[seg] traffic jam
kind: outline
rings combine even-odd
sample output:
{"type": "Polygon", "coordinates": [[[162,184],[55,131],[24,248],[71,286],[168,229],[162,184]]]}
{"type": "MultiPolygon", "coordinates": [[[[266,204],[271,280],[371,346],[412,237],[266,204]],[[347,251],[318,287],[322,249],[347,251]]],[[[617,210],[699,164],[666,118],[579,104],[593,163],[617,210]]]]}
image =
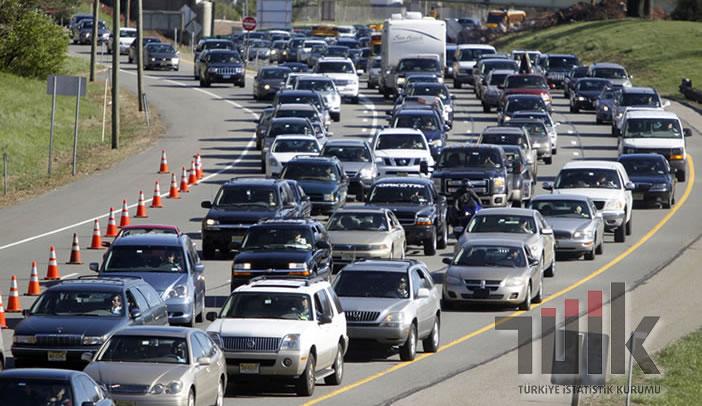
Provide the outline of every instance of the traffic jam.
{"type": "MultiPolygon", "coordinates": [[[[102,261],[83,265],[91,274],[63,279],[53,246],[46,275],[34,263],[26,295],[35,296],[32,306],[23,309],[18,296],[25,293],[14,279],[0,319],[7,327],[4,312],[22,314],[13,328],[11,352],[15,367],[0,373],[0,397],[15,405],[221,405],[238,394],[230,387],[240,382],[280,382],[282,390],[310,398],[318,385],[343,386],[348,353],[382,348],[390,362],[405,363],[441,349],[444,312],[471,312],[498,307],[527,311],[544,300],[549,286],[575,262],[593,261],[612,245],[624,243],[632,232],[640,205],[666,211],[676,204],[676,187],[688,177],[685,140],[691,133],[654,88],[636,86],[625,66],[601,60],[584,66],[576,55],[543,53],[535,49],[499,50],[488,44],[446,44],[446,22],[409,11],[373,26],[318,26],[287,30],[260,30],[202,39],[195,45],[192,69],[183,61],[146,68],[180,70],[197,89],[233,87],[232,93],[254,101],[256,173],[221,181],[211,199],[196,202],[201,213],[200,229],[184,229],[183,225],[150,223],[147,212],[187,198],[188,189],[202,187],[208,162],[197,153],[188,167],[170,168],[166,149],[153,169],[171,178],[168,185],[155,184],[151,200],[141,192],[134,212],[125,200],[120,210],[110,209],[108,222],[90,221],[93,233],[88,249],[100,252],[102,261]],[[564,112],[582,115],[618,140],[617,160],[568,158],[552,178],[539,175],[569,151],[560,142],[566,127],[555,116],[564,112]],[[358,121],[347,108],[371,109],[381,123],[361,136],[336,135],[331,129],[358,121]],[[479,132],[466,136],[457,130],[461,103],[474,102],[490,123],[479,132]],[[225,297],[212,301],[206,266],[220,262],[230,268],[225,297]],[[12,379],[24,379],[25,385],[11,385],[12,379]]],[[[145,53],[173,52],[170,45],[146,38],[145,53]]],[[[79,240],[74,235],[70,264],[81,264],[79,240]]],[[[131,63],[135,47],[123,46],[131,63]]]]}

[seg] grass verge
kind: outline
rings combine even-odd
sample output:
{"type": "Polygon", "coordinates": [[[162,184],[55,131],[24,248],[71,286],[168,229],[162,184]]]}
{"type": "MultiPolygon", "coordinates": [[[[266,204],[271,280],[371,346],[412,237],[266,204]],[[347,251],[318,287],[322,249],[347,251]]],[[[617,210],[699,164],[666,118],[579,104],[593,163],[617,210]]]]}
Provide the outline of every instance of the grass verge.
{"type": "MultiPolygon", "coordinates": [[[[0,206],[8,205],[70,182],[81,176],[102,170],[143,149],[153,142],[164,130],[155,108],[151,108],[151,126],[147,127],[142,113],[138,112],[137,97],[125,90],[120,90],[121,118],[120,150],[111,150],[110,137],[111,119],[110,108],[108,104],[105,126],[105,141],[102,140],[102,119],[105,82],[99,79],[89,84],[86,96],[81,100],[79,122],[77,160],[78,176],[71,176],[71,170],[75,108],[75,97],[57,96],[54,135],[54,150],[52,162],[52,177],[47,176],[51,102],[51,96],[46,94],[46,81],[26,78],[0,72],[0,123],[0,152],[7,152],[9,157],[8,174],[8,193],[4,196],[0,183],[0,206]]],[[[68,57],[61,74],[87,76],[88,64],[87,58],[68,57]]]]}
{"type": "Polygon", "coordinates": [[[653,20],[632,20],[602,21],[567,24],[532,33],[509,35],[497,41],[495,45],[499,48],[507,51],[520,48],[535,49],[550,53],[572,53],[577,55],[583,64],[606,61],[620,63],[634,76],[633,83],[638,85],[655,87],[663,95],[668,96],[679,95],[678,86],[682,77],[690,78],[696,87],[702,87],[702,49],[699,45],[702,41],[702,24],[698,22],[653,20]]]}

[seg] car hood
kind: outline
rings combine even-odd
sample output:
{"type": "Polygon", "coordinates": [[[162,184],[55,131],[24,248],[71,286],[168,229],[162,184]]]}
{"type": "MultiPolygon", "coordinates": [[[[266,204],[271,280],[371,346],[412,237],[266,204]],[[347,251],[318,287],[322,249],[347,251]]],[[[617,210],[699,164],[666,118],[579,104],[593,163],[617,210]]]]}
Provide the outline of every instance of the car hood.
{"type": "Polygon", "coordinates": [[[338,184],[332,182],[312,180],[297,180],[298,184],[302,187],[306,194],[319,194],[332,193],[338,189],[338,184]]]}
{"type": "Polygon", "coordinates": [[[166,385],[171,382],[176,381],[180,381],[184,375],[188,373],[191,366],[180,364],[163,364],[140,362],[93,362],[87,366],[84,371],[100,383],[105,385],[109,390],[112,385],[149,385],[149,387],[157,383],[166,385]]]}
{"type": "Polygon", "coordinates": [[[138,276],[148,283],[161,295],[172,287],[181,284],[186,284],[188,279],[188,274],[184,272],[106,272],[101,274],[101,276],[112,277],[118,277],[123,276],[130,277],[138,276]]]}
{"type": "Polygon", "coordinates": [[[407,149],[392,149],[390,150],[376,150],[374,154],[378,157],[397,158],[427,158],[430,154],[427,150],[407,149]]]}
{"type": "Polygon", "coordinates": [[[578,91],[576,94],[576,96],[587,97],[585,98],[593,99],[598,97],[601,92],[602,91],[578,91]]]}
{"type": "Polygon", "coordinates": [[[260,207],[252,207],[247,208],[245,207],[237,207],[236,210],[227,210],[216,208],[210,209],[206,217],[207,218],[222,220],[231,220],[240,221],[244,224],[252,224],[258,222],[259,220],[277,217],[278,213],[277,209],[264,209],[260,207]]]}
{"type": "Polygon", "coordinates": [[[281,87],[285,85],[285,82],[280,80],[281,79],[258,79],[258,84],[261,85],[265,85],[267,84],[273,87],[281,87]]]}
{"type": "Polygon", "coordinates": [[[358,80],[358,76],[353,74],[354,73],[325,73],[324,75],[332,79],[336,79],[351,80],[357,81],[358,80]]]}
{"type": "Polygon", "coordinates": [[[410,299],[385,298],[367,297],[339,297],[339,299],[345,312],[354,311],[377,311],[383,313],[394,311],[400,311],[410,303],[410,299]]]}
{"type": "Polygon", "coordinates": [[[644,184],[651,183],[649,184],[660,183],[669,183],[670,179],[667,175],[647,175],[639,176],[633,175],[635,176],[630,176],[630,180],[636,185],[640,184],[644,184]]]}
{"type": "Polygon", "coordinates": [[[314,327],[315,321],[286,320],[282,319],[216,319],[207,329],[208,332],[215,332],[223,336],[254,337],[274,337],[281,338],[287,334],[303,334],[309,329],[314,327]]]}
{"type": "Polygon", "coordinates": [[[588,219],[571,218],[559,217],[545,217],[548,223],[554,231],[560,231],[573,232],[577,230],[582,230],[589,226],[592,222],[592,220],[588,219]]]}
{"type": "Polygon", "coordinates": [[[148,53],[149,57],[158,58],[176,58],[177,56],[177,54],[176,53],[168,52],[158,52],[160,53],[152,52],[148,53]]]}
{"type": "Polygon", "coordinates": [[[242,251],[234,258],[234,263],[251,263],[251,269],[282,269],[287,270],[289,267],[288,263],[306,263],[308,259],[312,256],[312,251],[294,250],[282,250],[266,250],[242,251]]]}
{"type": "Polygon", "coordinates": [[[45,334],[55,334],[60,332],[62,334],[74,334],[88,336],[102,336],[127,325],[127,320],[123,317],[101,317],[79,316],[74,317],[33,315],[26,318],[20,321],[15,328],[15,334],[22,335],[45,334]]]}
{"type": "Polygon", "coordinates": [[[623,198],[624,194],[623,190],[617,189],[591,188],[570,188],[566,189],[555,189],[553,194],[575,194],[587,196],[593,200],[603,200],[603,201],[619,199],[623,198]]]}
{"type": "Polygon", "coordinates": [[[520,276],[526,271],[526,268],[489,267],[472,267],[451,265],[448,269],[447,273],[458,278],[463,279],[488,280],[503,280],[509,277],[520,276]]]}
{"type": "Polygon", "coordinates": [[[389,234],[385,231],[327,231],[332,244],[346,245],[371,244],[379,244],[389,240],[389,234]]]}
{"type": "Polygon", "coordinates": [[[385,204],[377,203],[371,203],[367,205],[370,207],[376,207],[387,208],[391,210],[398,216],[403,217],[407,217],[412,214],[430,215],[434,209],[433,206],[427,205],[422,205],[407,203],[389,203],[385,204]]]}
{"type": "Polygon", "coordinates": [[[643,148],[657,148],[655,149],[664,148],[684,148],[685,143],[683,138],[622,138],[622,143],[624,147],[643,148]]]}
{"type": "Polygon", "coordinates": [[[365,168],[371,168],[373,164],[366,162],[350,162],[344,161],[343,164],[344,171],[347,173],[355,174],[365,168]]]}
{"type": "Polygon", "coordinates": [[[504,95],[519,94],[531,94],[535,95],[548,94],[548,90],[544,89],[522,88],[510,88],[508,89],[503,89],[503,91],[504,95]]]}
{"type": "Polygon", "coordinates": [[[476,61],[457,61],[457,63],[460,68],[464,68],[466,69],[471,68],[471,69],[476,65],[476,61]]]}

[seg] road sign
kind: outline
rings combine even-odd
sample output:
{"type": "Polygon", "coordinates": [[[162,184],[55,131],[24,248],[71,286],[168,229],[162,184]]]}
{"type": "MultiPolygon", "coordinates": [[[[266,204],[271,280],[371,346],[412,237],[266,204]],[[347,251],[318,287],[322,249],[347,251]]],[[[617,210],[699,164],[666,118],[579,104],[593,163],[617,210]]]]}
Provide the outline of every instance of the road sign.
{"type": "Polygon", "coordinates": [[[251,31],[255,30],[257,24],[255,18],[250,16],[247,16],[242,19],[242,28],[247,31],[251,31]]]}
{"type": "Polygon", "coordinates": [[[84,97],[86,94],[86,88],[87,86],[85,77],[67,76],[56,76],[52,75],[48,77],[47,86],[47,94],[52,95],[75,96],[79,95],[84,97]]]}

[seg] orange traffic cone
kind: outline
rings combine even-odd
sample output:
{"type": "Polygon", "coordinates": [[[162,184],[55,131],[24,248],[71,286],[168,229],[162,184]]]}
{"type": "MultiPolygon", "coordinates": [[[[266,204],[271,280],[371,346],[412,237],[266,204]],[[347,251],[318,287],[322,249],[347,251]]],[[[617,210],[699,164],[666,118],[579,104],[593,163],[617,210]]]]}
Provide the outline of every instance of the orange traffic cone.
{"type": "Polygon", "coordinates": [[[174,199],[178,199],[180,198],[178,189],[178,185],[176,179],[175,173],[171,173],[171,179],[169,193],[168,198],[174,199]]]}
{"type": "MultiPolygon", "coordinates": [[[[27,291],[26,296],[39,296],[41,293],[41,287],[39,281],[37,269],[37,265],[36,261],[32,261],[32,268],[30,276],[30,279],[27,291]]],[[[1,307],[1,301],[0,304],[1,307]]]]}
{"type": "Polygon", "coordinates": [[[87,249],[96,250],[105,248],[102,245],[100,228],[99,221],[98,219],[95,219],[94,224],[93,233],[90,246],[87,249]]]}
{"type": "Polygon", "coordinates": [[[19,296],[17,283],[16,276],[12,275],[11,279],[11,283],[10,292],[8,298],[8,304],[6,312],[13,313],[17,313],[22,312],[22,308],[19,300],[19,296]]]}
{"type": "Polygon", "coordinates": [[[159,173],[168,173],[169,169],[165,150],[162,150],[160,165],[159,173]]]}
{"type": "Polygon", "coordinates": [[[189,191],[188,182],[186,168],[182,167],[181,177],[180,186],[179,192],[184,193],[190,192],[189,191]]]}
{"type": "Polygon", "coordinates": [[[204,173],[203,168],[201,157],[199,153],[198,152],[195,156],[196,170],[196,175],[198,180],[200,180],[204,177],[204,173]]]}
{"type": "Polygon", "coordinates": [[[6,321],[5,312],[4,307],[2,301],[2,296],[0,293],[0,328],[8,328],[6,321]]]}
{"type": "Polygon", "coordinates": [[[188,180],[188,184],[190,185],[194,185],[199,184],[196,171],[197,172],[195,160],[191,160],[191,166],[189,175],[188,180]]]}
{"type": "Polygon", "coordinates": [[[114,214],[114,209],[111,207],[109,211],[108,224],[107,229],[105,235],[105,237],[114,237],[118,235],[118,231],[114,214]]]}
{"type": "Polygon", "coordinates": [[[139,196],[137,208],[135,218],[148,218],[147,211],[144,201],[144,196],[143,191],[139,191],[139,196]]]}
{"type": "MultiPolygon", "coordinates": [[[[56,280],[60,279],[60,272],[57,261],[55,248],[52,244],[50,247],[50,256],[46,275],[44,279],[47,280],[56,280]]],[[[9,301],[8,306],[9,308],[9,301]]]]}
{"type": "Polygon", "coordinates": [[[120,223],[119,228],[124,227],[129,225],[130,223],[130,219],[126,200],[123,200],[122,208],[121,210],[120,223]]]}
{"type": "Polygon", "coordinates": [[[77,233],[74,233],[73,236],[72,248],[71,249],[70,258],[67,264],[82,264],[80,250],[78,237],[77,233]]]}
{"type": "Polygon", "coordinates": [[[156,180],[155,185],[154,194],[152,198],[151,208],[161,208],[163,207],[161,198],[160,185],[158,180],[156,180]]]}

